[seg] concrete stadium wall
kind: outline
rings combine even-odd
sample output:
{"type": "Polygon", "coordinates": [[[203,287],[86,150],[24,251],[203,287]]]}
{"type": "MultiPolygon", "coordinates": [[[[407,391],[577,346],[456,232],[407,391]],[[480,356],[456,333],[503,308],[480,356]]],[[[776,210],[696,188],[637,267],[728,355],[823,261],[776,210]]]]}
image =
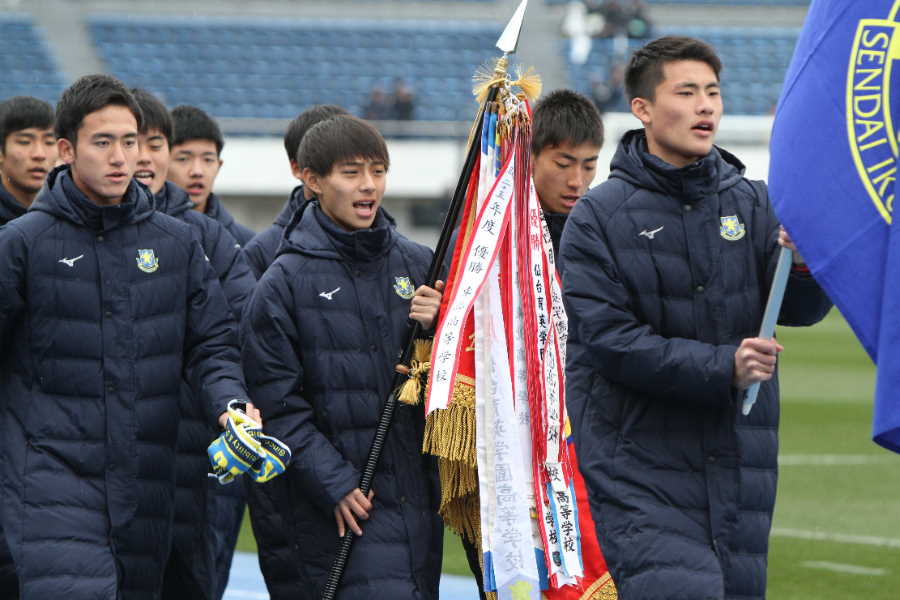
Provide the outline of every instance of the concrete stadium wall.
{"type": "MultiPolygon", "coordinates": [[[[443,206],[453,193],[464,159],[464,139],[422,140],[390,139],[388,143],[391,160],[385,204],[398,221],[402,230],[418,241],[429,243],[434,237],[434,228],[416,229],[411,225],[409,211],[415,203],[428,202],[443,206]]],[[[291,175],[281,139],[273,137],[260,138],[238,137],[227,139],[223,155],[224,164],[216,184],[216,191],[222,196],[239,219],[256,229],[267,226],[277,213],[296,182],[291,175]]],[[[746,176],[753,179],[766,179],[769,165],[768,141],[773,121],[773,117],[724,116],[716,143],[737,155],[747,167],[746,176]]],[[[606,142],[601,152],[594,186],[608,178],[609,165],[618,141],[625,132],[641,125],[631,114],[605,114],[606,142]]]]}

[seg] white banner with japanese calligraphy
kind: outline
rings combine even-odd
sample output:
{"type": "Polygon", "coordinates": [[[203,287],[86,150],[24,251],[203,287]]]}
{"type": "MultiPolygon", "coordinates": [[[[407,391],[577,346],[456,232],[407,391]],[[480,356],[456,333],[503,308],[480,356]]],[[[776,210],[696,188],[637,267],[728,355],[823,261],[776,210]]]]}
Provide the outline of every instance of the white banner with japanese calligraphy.
{"type": "Polygon", "coordinates": [[[540,589],[531,516],[530,488],[532,484],[530,460],[520,451],[523,441],[516,416],[499,283],[499,267],[495,264],[483,291],[475,305],[476,401],[476,431],[483,548],[485,561],[485,589],[497,591],[501,599],[513,594],[515,598],[540,600],[540,589]]]}
{"type": "Polygon", "coordinates": [[[434,340],[431,381],[428,390],[426,414],[438,409],[445,409],[450,403],[458,366],[458,358],[464,347],[462,332],[464,324],[497,258],[500,240],[507,227],[514,188],[515,169],[512,160],[508,158],[490,193],[479,210],[473,231],[463,255],[464,259],[460,279],[454,290],[445,315],[440,322],[434,340]]]}

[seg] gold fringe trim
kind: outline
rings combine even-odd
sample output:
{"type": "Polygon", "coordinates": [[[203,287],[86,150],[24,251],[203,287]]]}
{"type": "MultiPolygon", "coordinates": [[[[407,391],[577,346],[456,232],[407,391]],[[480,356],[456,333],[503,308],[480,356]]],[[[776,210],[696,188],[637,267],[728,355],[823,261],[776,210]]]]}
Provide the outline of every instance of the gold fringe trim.
{"type": "MultiPolygon", "coordinates": [[[[608,572],[592,583],[579,598],[579,600],[618,600],[618,595],[617,590],[609,572],[608,572]]],[[[546,593],[541,593],[541,599],[546,600],[548,597],[546,593]]]]}
{"type": "Polygon", "coordinates": [[[473,387],[457,380],[454,385],[453,400],[447,408],[432,411],[426,418],[423,446],[423,452],[438,457],[439,473],[441,484],[441,499],[439,512],[450,529],[474,544],[480,539],[480,508],[478,496],[477,458],[475,444],[475,392],[473,387]]]}
{"type": "Polygon", "coordinates": [[[586,591],[580,600],[618,600],[617,589],[612,579],[611,575],[608,571],[600,578],[595,581],[586,591]]]}
{"type": "Polygon", "coordinates": [[[413,357],[410,363],[410,369],[408,375],[408,379],[401,385],[398,400],[406,405],[415,405],[420,403],[423,386],[423,382],[430,370],[430,359],[432,347],[432,340],[416,339],[414,346],[413,357]]]}
{"type": "Polygon", "coordinates": [[[461,462],[473,468],[477,467],[475,440],[475,388],[457,381],[454,386],[452,401],[446,409],[438,409],[431,412],[426,418],[423,447],[424,452],[455,462],[461,462]]]}

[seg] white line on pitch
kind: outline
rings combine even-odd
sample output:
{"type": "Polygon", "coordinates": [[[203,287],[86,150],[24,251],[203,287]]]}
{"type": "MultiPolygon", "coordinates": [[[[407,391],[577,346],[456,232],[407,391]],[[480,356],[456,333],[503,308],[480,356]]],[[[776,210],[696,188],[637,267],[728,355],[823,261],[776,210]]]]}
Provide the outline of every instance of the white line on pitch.
{"type": "Polygon", "coordinates": [[[268,593],[264,593],[247,590],[228,588],[224,595],[224,600],[269,600],[270,597],[268,593]]]}
{"type": "Polygon", "coordinates": [[[772,529],[772,536],[811,540],[865,545],[900,549],[900,539],[874,536],[856,535],[835,533],[818,531],[810,531],[787,528],[782,528],[776,527],[772,529]]]}
{"type": "Polygon", "coordinates": [[[859,575],[876,576],[882,576],[887,574],[887,570],[880,568],[873,568],[847,564],[829,562],[827,561],[805,561],[800,564],[808,568],[825,570],[842,573],[859,575]]]}
{"type": "Polygon", "coordinates": [[[900,464],[899,460],[895,456],[876,454],[786,454],[778,457],[779,466],[851,466],[885,464],[900,464]]]}

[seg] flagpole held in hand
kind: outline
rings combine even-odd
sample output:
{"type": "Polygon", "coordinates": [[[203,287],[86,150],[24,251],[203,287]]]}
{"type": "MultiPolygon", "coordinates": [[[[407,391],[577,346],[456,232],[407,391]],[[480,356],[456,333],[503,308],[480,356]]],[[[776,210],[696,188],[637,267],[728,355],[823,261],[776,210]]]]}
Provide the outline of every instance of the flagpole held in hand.
{"type": "MultiPolygon", "coordinates": [[[[480,151],[480,138],[470,139],[466,160],[447,213],[428,273],[427,286],[435,287],[461,208],[464,204],[470,178],[480,151]]],[[[364,468],[360,479],[359,488],[363,495],[368,496],[377,465],[391,424],[401,388],[407,375],[398,371],[394,375],[391,392],[382,411],[364,468]]],[[[322,600],[334,600],[348,560],[355,535],[348,527],[340,542],[321,596],[322,600]]],[[[506,60],[509,55],[515,52],[527,5],[527,0],[522,1],[495,45],[505,54],[497,67],[505,69],[506,60]]],[[[408,331],[407,341],[398,359],[399,364],[408,367],[415,347],[415,343],[421,332],[421,324],[414,321],[408,331]]],[[[479,112],[476,130],[480,129],[486,107],[495,100],[499,88],[495,85],[489,89],[488,95],[479,112]]]]}
{"type": "MultiPolygon", "coordinates": [[[[759,337],[765,339],[773,338],[792,264],[792,251],[785,247],[781,247],[776,269],[765,310],[760,330],[759,337]]],[[[756,382],[747,389],[743,400],[742,415],[749,415],[756,401],[760,386],[760,382],[756,382]]]]}

